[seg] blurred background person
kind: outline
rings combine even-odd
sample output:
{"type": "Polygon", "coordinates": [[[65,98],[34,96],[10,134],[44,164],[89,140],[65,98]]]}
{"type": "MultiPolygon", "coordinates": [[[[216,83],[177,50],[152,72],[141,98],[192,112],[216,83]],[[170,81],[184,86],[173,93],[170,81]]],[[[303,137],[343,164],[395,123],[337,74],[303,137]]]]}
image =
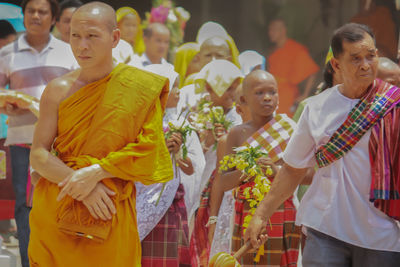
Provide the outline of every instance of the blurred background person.
{"type": "Polygon", "coordinates": [[[56,22],[56,28],[58,31],[60,35],[60,39],[65,42],[69,44],[70,34],[70,23],[73,12],[78,8],[84,4],[79,0],[65,0],[60,3],[60,12],[56,22]]]}
{"type": "Polygon", "coordinates": [[[136,10],[130,7],[120,7],[116,12],[118,27],[121,32],[121,39],[129,43],[132,47],[135,54],[142,55],[145,50],[145,45],[143,39],[143,31],[141,23],[141,19],[140,16],[136,10]]]}
{"type": "Polygon", "coordinates": [[[281,19],[275,19],[269,24],[269,28],[268,32],[270,40],[275,45],[273,51],[268,58],[269,71],[274,75],[278,83],[279,95],[278,113],[285,113],[292,117],[295,110],[295,106],[309,95],[314,85],[316,74],[319,70],[318,66],[311,57],[306,47],[287,36],[287,30],[285,22],[281,19]],[[301,94],[299,90],[299,84],[305,81],[305,87],[301,94]]]}

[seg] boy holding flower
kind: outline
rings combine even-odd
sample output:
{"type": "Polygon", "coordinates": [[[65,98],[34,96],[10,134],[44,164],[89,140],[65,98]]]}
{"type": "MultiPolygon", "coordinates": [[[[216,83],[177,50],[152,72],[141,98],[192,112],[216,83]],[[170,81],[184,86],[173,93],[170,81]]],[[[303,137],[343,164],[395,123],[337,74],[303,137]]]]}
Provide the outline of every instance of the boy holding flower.
{"type": "MultiPolygon", "coordinates": [[[[256,70],[247,75],[243,83],[243,100],[249,107],[251,114],[251,121],[232,128],[227,137],[226,154],[231,155],[225,158],[221,169],[225,170],[220,177],[225,191],[234,188],[235,206],[234,222],[232,242],[232,252],[236,252],[244,243],[243,237],[246,226],[257,205],[269,188],[269,183],[274,177],[282,161],[281,157],[296,124],[284,114],[274,114],[278,104],[278,90],[276,81],[272,75],[262,70],[256,70]]],[[[242,257],[241,262],[242,266],[271,266],[292,266],[297,263],[300,234],[300,229],[294,225],[296,210],[290,197],[271,218],[270,223],[267,228],[268,241],[255,252],[251,252],[242,257]]]]}

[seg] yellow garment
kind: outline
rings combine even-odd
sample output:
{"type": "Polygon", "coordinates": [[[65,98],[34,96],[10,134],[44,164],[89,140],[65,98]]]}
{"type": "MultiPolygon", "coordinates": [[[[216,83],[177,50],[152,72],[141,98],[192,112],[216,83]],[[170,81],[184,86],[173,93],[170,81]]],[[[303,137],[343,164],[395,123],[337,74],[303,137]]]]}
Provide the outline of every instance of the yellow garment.
{"type": "Polygon", "coordinates": [[[325,63],[326,65],[329,61],[330,63],[330,61],[333,57],[333,52],[331,47],[329,47],[329,50],[326,56],[325,63]]]}
{"type": "Polygon", "coordinates": [[[218,97],[221,97],[232,84],[235,80],[239,78],[244,78],[241,72],[232,62],[225,60],[214,60],[204,66],[202,70],[198,73],[195,79],[195,91],[197,94],[203,92],[205,87],[205,83],[207,82],[218,97]]]}
{"type": "Polygon", "coordinates": [[[192,74],[187,77],[186,78],[184,83],[182,87],[184,87],[191,84],[194,84],[195,82],[196,75],[199,73],[197,72],[198,73],[194,73],[192,74]]]}
{"type": "Polygon", "coordinates": [[[230,49],[231,53],[232,60],[231,60],[233,64],[234,64],[240,69],[241,67],[239,61],[239,51],[233,39],[229,34],[228,37],[226,40],[230,49]]]}
{"type": "Polygon", "coordinates": [[[117,23],[119,23],[126,15],[131,14],[135,15],[138,21],[138,30],[134,41],[134,45],[133,49],[136,54],[141,55],[145,52],[145,46],[143,38],[143,31],[140,16],[136,10],[130,7],[121,7],[116,11],[117,23]]]}
{"type": "Polygon", "coordinates": [[[175,56],[174,68],[177,73],[178,73],[180,78],[179,83],[179,88],[182,88],[185,82],[186,75],[187,71],[187,69],[190,63],[197,54],[199,51],[199,46],[197,43],[193,42],[189,42],[180,46],[177,50],[175,56]]]}
{"type": "Polygon", "coordinates": [[[83,204],[67,196],[61,201],[57,203],[56,198],[60,191],[57,185],[43,178],[38,181],[33,197],[33,208],[30,214],[31,235],[28,253],[32,267],[65,266],[81,267],[94,266],[141,266],[141,247],[138,235],[135,206],[136,190],[134,185],[136,181],[146,184],[164,182],[173,178],[172,164],[164,139],[162,124],[162,118],[168,94],[168,82],[166,78],[124,65],[120,64],[107,77],[83,87],[60,104],[58,116],[58,135],[53,146],[61,160],[71,167],[77,169],[97,163],[117,178],[108,178],[101,181],[117,194],[112,197],[117,212],[110,221],[95,220],[83,204]]]}

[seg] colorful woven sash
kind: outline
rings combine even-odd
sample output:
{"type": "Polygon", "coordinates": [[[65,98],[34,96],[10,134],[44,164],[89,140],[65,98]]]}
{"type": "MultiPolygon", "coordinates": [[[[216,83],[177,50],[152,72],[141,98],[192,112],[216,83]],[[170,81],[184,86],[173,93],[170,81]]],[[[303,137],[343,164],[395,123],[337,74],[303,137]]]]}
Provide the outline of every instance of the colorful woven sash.
{"type": "Polygon", "coordinates": [[[325,145],[319,147],[315,155],[319,168],[325,167],[344,156],[347,152],[351,150],[367,131],[392,109],[400,99],[400,91],[397,87],[376,78],[367,95],[363,97],[351,111],[345,121],[336,131],[325,145]]]}

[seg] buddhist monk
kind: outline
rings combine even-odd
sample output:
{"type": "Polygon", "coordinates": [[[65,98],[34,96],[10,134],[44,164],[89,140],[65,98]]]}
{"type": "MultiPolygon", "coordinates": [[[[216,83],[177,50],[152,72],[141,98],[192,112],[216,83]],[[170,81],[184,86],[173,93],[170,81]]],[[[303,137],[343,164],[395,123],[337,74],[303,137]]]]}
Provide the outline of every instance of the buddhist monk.
{"type": "Polygon", "coordinates": [[[122,64],[113,67],[112,50],[119,41],[120,33],[116,26],[115,12],[109,5],[98,2],[91,2],[79,8],[73,15],[71,22],[71,48],[81,68],[67,74],[50,82],[44,92],[40,106],[40,116],[35,130],[30,158],[34,169],[39,173],[40,177],[36,184],[30,221],[31,225],[31,240],[28,251],[31,266],[140,266],[141,258],[141,248],[137,228],[135,205],[135,190],[134,182],[138,181],[145,184],[164,182],[172,178],[172,165],[163,135],[162,126],[162,116],[168,93],[168,79],[122,64]]]}

